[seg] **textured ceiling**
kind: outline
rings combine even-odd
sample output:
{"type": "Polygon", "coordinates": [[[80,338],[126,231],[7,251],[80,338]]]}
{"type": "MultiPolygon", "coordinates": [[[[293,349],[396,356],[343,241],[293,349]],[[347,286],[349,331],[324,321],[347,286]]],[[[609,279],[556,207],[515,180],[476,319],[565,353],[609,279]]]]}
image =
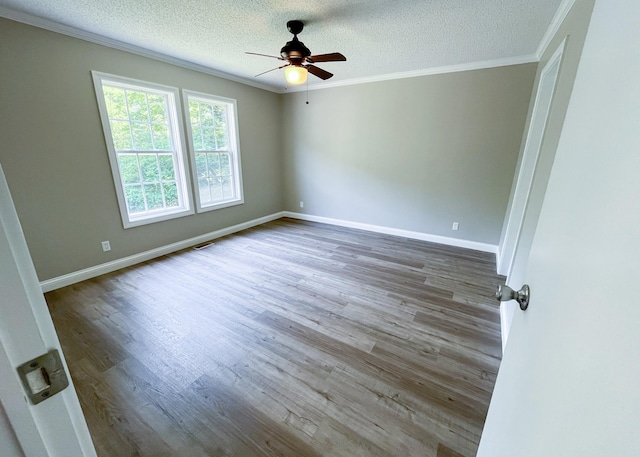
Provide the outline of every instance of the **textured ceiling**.
{"type": "MultiPolygon", "coordinates": [[[[228,0],[0,0],[1,15],[15,17],[11,10],[119,41],[266,85],[277,91],[285,90],[283,70],[275,71],[254,79],[254,75],[277,66],[279,61],[257,56],[245,55],[245,51],[275,55],[292,36],[286,29],[286,21],[293,19],[304,20],[305,27],[299,38],[314,54],[340,52],[347,57],[347,62],[322,63],[317,66],[336,74],[329,82],[346,82],[392,74],[489,61],[533,57],[563,0],[228,0]]],[[[310,75],[309,85],[321,85],[322,81],[310,75]]]]}

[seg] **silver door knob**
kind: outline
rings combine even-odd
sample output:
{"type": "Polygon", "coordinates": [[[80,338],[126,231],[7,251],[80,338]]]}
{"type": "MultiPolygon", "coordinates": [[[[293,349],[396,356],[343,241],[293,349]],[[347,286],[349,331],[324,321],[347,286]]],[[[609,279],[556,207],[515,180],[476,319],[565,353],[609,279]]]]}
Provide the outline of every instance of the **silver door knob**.
{"type": "Polygon", "coordinates": [[[529,304],[530,296],[530,290],[529,286],[525,284],[519,291],[515,291],[507,285],[499,285],[496,292],[496,299],[500,301],[504,301],[515,300],[519,303],[521,310],[526,310],[529,304]]]}

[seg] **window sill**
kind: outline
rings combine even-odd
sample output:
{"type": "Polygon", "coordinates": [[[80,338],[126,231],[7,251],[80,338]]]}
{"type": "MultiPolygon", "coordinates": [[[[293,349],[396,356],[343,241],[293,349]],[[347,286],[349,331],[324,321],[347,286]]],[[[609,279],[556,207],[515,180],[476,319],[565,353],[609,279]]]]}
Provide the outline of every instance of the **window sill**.
{"type": "Polygon", "coordinates": [[[181,209],[174,212],[164,212],[161,214],[143,217],[132,219],[125,217],[123,219],[123,224],[125,229],[137,227],[150,224],[169,220],[183,217],[195,214],[193,209],[181,209]]]}
{"type": "Polygon", "coordinates": [[[198,213],[202,213],[210,211],[215,210],[221,209],[237,205],[244,204],[244,198],[237,198],[239,199],[230,200],[198,208],[198,213]]]}

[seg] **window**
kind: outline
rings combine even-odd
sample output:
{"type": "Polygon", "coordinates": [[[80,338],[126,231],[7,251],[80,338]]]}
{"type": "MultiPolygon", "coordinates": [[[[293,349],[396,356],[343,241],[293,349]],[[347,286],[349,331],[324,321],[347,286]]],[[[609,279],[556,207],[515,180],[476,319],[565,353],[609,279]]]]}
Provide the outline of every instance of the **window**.
{"type": "Polygon", "coordinates": [[[126,228],[182,216],[193,213],[188,181],[188,170],[183,138],[177,107],[179,94],[177,89],[105,74],[93,72],[94,83],[123,223],[126,228]]]}
{"type": "Polygon", "coordinates": [[[185,110],[188,119],[187,123],[196,198],[198,211],[206,211],[243,203],[240,163],[240,154],[238,145],[236,107],[235,100],[227,99],[204,94],[183,90],[185,110]]]}

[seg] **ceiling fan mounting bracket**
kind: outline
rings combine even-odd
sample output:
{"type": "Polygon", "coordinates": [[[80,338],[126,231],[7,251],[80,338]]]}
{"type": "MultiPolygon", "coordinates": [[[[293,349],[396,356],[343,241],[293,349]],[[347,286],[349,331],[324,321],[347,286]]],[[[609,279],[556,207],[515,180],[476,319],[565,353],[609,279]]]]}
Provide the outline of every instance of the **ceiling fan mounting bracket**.
{"type": "Polygon", "coordinates": [[[287,28],[289,32],[295,35],[301,33],[304,27],[304,23],[302,21],[298,20],[291,20],[287,22],[287,28]]]}

